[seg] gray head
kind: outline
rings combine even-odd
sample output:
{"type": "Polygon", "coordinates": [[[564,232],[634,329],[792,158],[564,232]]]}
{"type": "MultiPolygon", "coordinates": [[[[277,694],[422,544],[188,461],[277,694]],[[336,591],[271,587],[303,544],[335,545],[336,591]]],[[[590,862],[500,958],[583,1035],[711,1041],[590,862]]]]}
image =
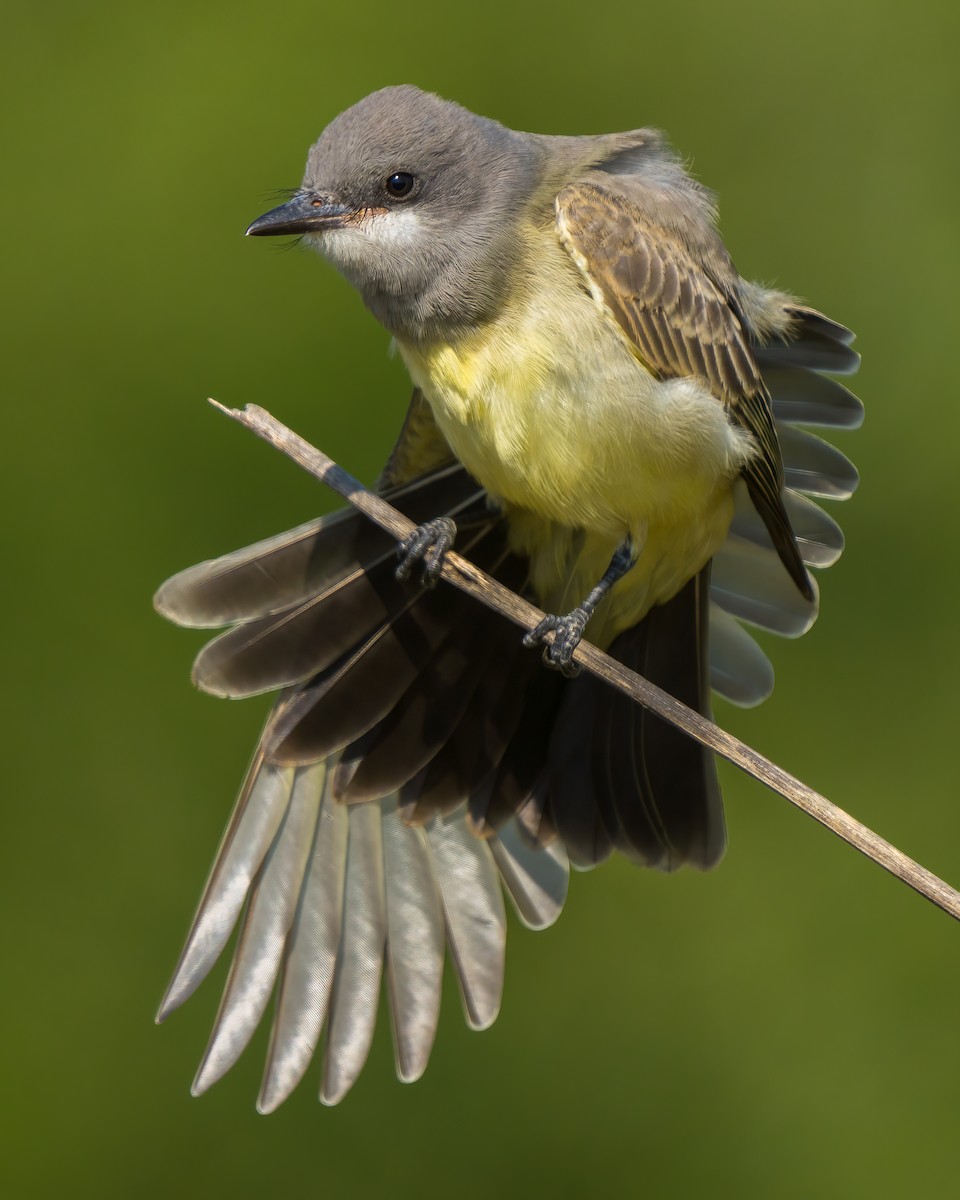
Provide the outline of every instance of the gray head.
{"type": "Polygon", "coordinates": [[[290,202],[258,219],[247,232],[253,234],[302,234],[357,287],[369,307],[390,330],[402,337],[429,336],[482,321],[501,299],[503,273],[510,259],[513,226],[537,184],[542,151],[539,138],[515,132],[410,85],[378,90],[336,118],[311,149],[302,186],[290,202]]]}

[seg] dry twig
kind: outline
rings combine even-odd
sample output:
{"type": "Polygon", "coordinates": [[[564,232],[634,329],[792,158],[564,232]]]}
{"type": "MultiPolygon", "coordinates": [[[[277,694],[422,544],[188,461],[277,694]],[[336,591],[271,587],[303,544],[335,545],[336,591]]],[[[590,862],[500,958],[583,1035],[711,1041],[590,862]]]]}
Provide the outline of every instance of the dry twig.
{"type": "MultiPolygon", "coordinates": [[[[960,893],[834,804],[729,733],[584,640],[575,651],[575,661],[774,790],[848,843],[955,918],[960,920],[960,893]]],[[[257,405],[235,411],[211,399],[213,405],[281,451],[400,541],[409,536],[415,525],[382,498],[369,491],[334,462],[257,405]]],[[[525,629],[533,628],[544,614],[452,550],[444,558],[441,577],[525,629]]]]}

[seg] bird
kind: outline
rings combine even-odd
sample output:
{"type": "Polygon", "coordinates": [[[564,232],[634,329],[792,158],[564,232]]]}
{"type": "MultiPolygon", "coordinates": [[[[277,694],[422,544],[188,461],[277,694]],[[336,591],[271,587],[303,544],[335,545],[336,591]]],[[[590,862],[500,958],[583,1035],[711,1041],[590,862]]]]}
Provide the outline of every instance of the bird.
{"type": "Polygon", "coordinates": [[[851,331],[787,293],[741,278],[718,232],[715,200],[656,129],[574,137],[520,133],[410,84],[379,89],[335,117],[310,150],[301,187],[247,229],[249,236],[296,236],[341,272],[392,340],[414,385],[406,417],[376,487],[418,527],[403,546],[347,509],[179,572],[159,588],[155,608],[181,626],[223,629],[196,656],[192,681],[207,693],[234,698],[277,692],[158,1018],[162,1021],[197,989],[240,926],[220,1008],[192,1090],[203,1093],[235,1063],[276,996],[259,1109],[273,1112],[303,1079],[325,1032],[319,1099],[335,1105],[356,1082],[371,1044],[384,975],[400,1080],[422,1076],[436,1035],[445,954],[453,959],[468,1024],[485,1029],[499,1012],[504,974],[506,894],[525,926],[546,928],[563,909],[570,868],[589,869],[615,853],[657,870],[714,867],[726,846],[723,810],[713,754],[590,674],[580,674],[573,654],[583,636],[706,716],[712,691],[742,706],[769,696],[774,670],[745,625],[795,638],[816,620],[820,593],[810,569],[831,566],[844,546],[839,526],[812,498],[846,499],[859,482],[855,467],[809,428],[852,429],[862,421],[862,402],[834,378],[858,367],[851,331]],[[436,579],[450,545],[541,608],[545,619],[522,636],[501,617],[436,579]]]}

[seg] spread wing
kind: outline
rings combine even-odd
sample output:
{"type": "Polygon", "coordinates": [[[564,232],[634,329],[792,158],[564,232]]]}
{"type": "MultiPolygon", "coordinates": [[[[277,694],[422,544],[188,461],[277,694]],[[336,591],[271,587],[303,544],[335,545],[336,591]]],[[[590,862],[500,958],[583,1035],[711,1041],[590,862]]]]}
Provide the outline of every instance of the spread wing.
{"type": "Polygon", "coordinates": [[[440,432],[430,407],[419,389],[414,389],[410,404],[399,435],[378,482],[378,487],[382,489],[406,484],[414,479],[455,461],[453,453],[440,432]]]}
{"type": "Polygon", "coordinates": [[[770,396],[762,379],[736,299],[737,274],[717,239],[689,246],[638,201],[588,181],[566,187],[555,200],[560,239],[596,294],[601,298],[649,370],[660,378],[695,377],[705,384],[729,412],[730,417],[752,435],[758,451],[743,470],[749,493],[787,570],[808,599],[813,594],[783,502],[783,469],[770,396]]]}

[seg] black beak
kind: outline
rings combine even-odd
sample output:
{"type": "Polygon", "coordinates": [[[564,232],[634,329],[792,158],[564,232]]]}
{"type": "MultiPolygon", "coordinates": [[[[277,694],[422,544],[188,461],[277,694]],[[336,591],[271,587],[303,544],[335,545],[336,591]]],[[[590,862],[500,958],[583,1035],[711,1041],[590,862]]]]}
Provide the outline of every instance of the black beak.
{"type": "Polygon", "coordinates": [[[297,235],[342,227],[348,218],[354,214],[354,210],[346,206],[332,202],[330,197],[307,193],[295,195],[290,201],[258,217],[246,230],[246,236],[297,235]]]}

